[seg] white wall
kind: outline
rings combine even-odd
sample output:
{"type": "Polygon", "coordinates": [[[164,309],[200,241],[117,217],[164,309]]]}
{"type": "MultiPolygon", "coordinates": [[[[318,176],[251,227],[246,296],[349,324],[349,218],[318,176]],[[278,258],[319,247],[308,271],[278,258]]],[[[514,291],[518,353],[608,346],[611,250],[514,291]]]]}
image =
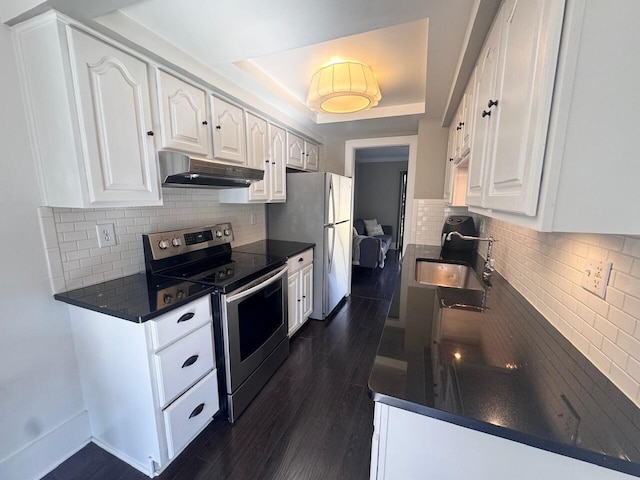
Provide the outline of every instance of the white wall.
{"type": "Polygon", "coordinates": [[[10,30],[3,24],[0,28],[0,50],[2,105],[0,109],[0,142],[2,146],[2,173],[0,177],[0,221],[4,239],[0,254],[2,273],[0,277],[0,440],[0,479],[27,479],[45,473],[59,461],[77,449],[89,438],[88,423],[82,413],[84,408],[66,306],[53,300],[49,287],[47,266],[41,238],[37,209],[40,201],[27,131],[10,30]]]}

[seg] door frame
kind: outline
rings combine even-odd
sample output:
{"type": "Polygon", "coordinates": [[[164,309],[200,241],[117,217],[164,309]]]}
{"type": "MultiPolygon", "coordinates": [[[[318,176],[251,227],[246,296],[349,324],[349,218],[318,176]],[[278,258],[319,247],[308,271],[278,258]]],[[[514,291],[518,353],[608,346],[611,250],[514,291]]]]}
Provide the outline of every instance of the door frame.
{"type": "MultiPolygon", "coordinates": [[[[348,140],[345,141],[345,164],[344,166],[345,176],[352,178],[352,185],[351,214],[352,220],[354,215],[355,187],[355,158],[356,150],[369,148],[399,146],[409,146],[407,177],[407,186],[404,231],[403,254],[406,249],[407,244],[411,242],[412,234],[413,206],[417,157],[418,135],[411,135],[409,136],[401,136],[372,138],[348,140]]],[[[349,276],[349,285],[351,282],[351,273],[349,276]]]]}

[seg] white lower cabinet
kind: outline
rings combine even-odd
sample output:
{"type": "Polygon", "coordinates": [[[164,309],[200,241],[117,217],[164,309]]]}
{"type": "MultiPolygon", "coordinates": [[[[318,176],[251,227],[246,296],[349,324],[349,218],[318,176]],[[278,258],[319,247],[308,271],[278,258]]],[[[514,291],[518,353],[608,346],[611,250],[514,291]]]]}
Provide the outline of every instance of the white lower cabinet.
{"type": "Polygon", "coordinates": [[[288,333],[290,337],[307,321],[313,310],[313,249],[309,249],[297,255],[292,257],[288,261],[289,272],[288,279],[288,333]]]}
{"type": "Polygon", "coordinates": [[[579,460],[457,425],[402,409],[375,402],[374,429],[372,441],[370,480],[422,480],[426,479],[451,480],[470,478],[477,480],[537,480],[541,479],[554,480],[570,479],[593,480],[630,480],[635,477],[579,460]]]}
{"type": "Polygon", "coordinates": [[[212,419],[219,409],[219,401],[213,341],[211,309],[209,295],[145,323],[136,323],[78,307],[69,307],[83,392],[91,426],[92,441],[150,477],[158,475],[212,419]]]}

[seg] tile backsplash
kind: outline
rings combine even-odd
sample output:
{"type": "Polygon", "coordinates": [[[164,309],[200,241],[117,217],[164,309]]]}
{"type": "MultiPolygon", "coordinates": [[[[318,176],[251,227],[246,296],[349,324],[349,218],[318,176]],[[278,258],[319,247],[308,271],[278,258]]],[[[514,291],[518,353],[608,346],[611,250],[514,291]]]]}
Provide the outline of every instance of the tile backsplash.
{"type": "MultiPolygon", "coordinates": [[[[492,234],[498,241],[494,244],[493,253],[497,271],[504,277],[578,349],[631,399],[640,407],[640,237],[612,235],[554,233],[543,233],[482,216],[481,235],[492,234]],[[581,278],[588,259],[606,260],[614,264],[604,300],[581,287],[581,278]]],[[[487,245],[480,245],[480,252],[483,256],[487,245]]]]}
{"type": "Polygon", "coordinates": [[[199,189],[163,188],[163,205],[150,207],[79,209],[41,207],[39,211],[43,240],[47,254],[52,290],[56,292],[77,288],[136,273],[144,270],[144,261],[141,234],[159,231],[193,227],[225,222],[231,222],[234,230],[234,245],[241,245],[266,238],[265,217],[265,208],[263,204],[220,204],[217,190],[199,189]],[[114,224],[117,244],[111,247],[98,247],[96,224],[114,224]]]}

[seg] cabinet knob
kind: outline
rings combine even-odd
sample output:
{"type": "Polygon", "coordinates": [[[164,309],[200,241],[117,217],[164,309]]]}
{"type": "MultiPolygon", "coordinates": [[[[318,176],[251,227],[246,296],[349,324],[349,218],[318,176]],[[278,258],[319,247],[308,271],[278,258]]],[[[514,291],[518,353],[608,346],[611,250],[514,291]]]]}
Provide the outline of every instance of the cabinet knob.
{"type": "Polygon", "coordinates": [[[219,130],[221,129],[221,125],[216,125],[216,127],[215,128],[219,130]]]}
{"type": "Polygon", "coordinates": [[[299,299],[296,301],[301,302],[301,300],[299,299]]]}
{"type": "Polygon", "coordinates": [[[207,122],[206,120],[202,122],[202,125],[208,125],[208,120],[207,122]]]}
{"type": "Polygon", "coordinates": [[[491,115],[491,111],[487,111],[483,110],[482,115],[483,118],[487,116],[490,116],[491,115]]]}
{"type": "Polygon", "coordinates": [[[270,163],[270,160],[268,159],[266,159],[265,162],[265,163],[269,164],[267,163],[270,163]]]}
{"type": "Polygon", "coordinates": [[[276,165],[276,162],[275,161],[270,163],[274,164],[272,165],[276,165]]]}
{"type": "Polygon", "coordinates": [[[489,100],[488,104],[488,108],[492,108],[493,106],[497,106],[498,104],[498,100],[489,100]]]}
{"type": "Polygon", "coordinates": [[[449,161],[452,162],[453,160],[453,158],[449,158],[449,161]]]}
{"type": "Polygon", "coordinates": [[[150,136],[154,136],[154,132],[152,131],[147,131],[147,135],[150,136]]]}
{"type": "Polygon", "coordinates": [[[460,131],[462,128],[459,124],[456,128],[457,131],[460,131]]]}

